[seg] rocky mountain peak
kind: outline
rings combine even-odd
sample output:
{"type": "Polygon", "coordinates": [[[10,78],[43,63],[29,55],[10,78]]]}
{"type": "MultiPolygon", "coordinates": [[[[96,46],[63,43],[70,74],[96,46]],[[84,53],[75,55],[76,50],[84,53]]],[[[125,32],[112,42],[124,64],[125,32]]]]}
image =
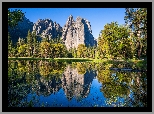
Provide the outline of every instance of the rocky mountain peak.
{"type": "Polygon", "coordinates": [[[36,35],[41,35],[41,37],[48,37],[49,39],[53,38],[57,38],[59,34],[61,37],[62,33],[62,28],[58,23],[54,22],[50,19],[40,19],[34,24],[33,29],[33,31],[36,31],[36,35]]]}
{"type": "Polygon", "coordinates": [[[63,31],[62,38],[65,43],[66,46],[68,50],[72,48],[77,48],[79,44],[85,44],[87,46],[92,46],[96,45],[96,41],[95,41],[93,36],[92,33],[91,26],[89,21],[78,16],[76,19],[76,21],[73,20],[73,16],[71,14],[68,18],[67,22],[66,23],[63,28],[63,31]]]}

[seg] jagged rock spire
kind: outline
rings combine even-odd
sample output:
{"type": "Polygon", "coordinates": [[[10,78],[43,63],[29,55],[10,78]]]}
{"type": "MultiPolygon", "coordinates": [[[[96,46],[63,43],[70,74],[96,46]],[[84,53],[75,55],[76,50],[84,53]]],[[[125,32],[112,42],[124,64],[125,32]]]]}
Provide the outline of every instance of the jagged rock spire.
{"type": "Polygon", "coordinates": [[[86,46],[90,46],[88,45],[92,46],[96,45],[96,41],[95,41],[93,36],[92,33],[91,26],[89,21],[82,18],[78,16],[76,19],[76,21],[73,20],[73,16],[71,14],[68,18],[68,19],[66,23],[63,28],[63,30],[62,39],[63,39],[68,50],[71,48],[77,48],[79,44],[85,44],[86,46]]]}

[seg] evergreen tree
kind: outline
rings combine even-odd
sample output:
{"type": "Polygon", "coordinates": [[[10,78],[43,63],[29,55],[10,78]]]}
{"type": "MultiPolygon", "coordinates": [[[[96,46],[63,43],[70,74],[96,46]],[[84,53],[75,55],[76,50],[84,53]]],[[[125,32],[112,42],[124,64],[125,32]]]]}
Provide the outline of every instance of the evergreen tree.
{"type": "Polygon", "coordinates": [[[22,57],[26,56],[27,45],[25,44],[25,40],[24,39],[19,37],[17,44],[17,49],[18,53],[16,54],[20,57],[22,57]]]}
{"type": "Polygon", "coordinates": [[[18,22],[23,20],[24,14],[22,11],[23,10],[16,10],[10,11],[12,10],[8,9],[8,26],[12,28],[16,26],[18,23],[18,22]]]}
{"type": "Polygon", "coordinates": [[[36,31],[33,31],[32,36],[33,42],[32,46],[33,44],[32,49],[33,53],[32,51],[34,58],[36,56],[36,52],[37,48],[36,50],[37,42],[37,40],[36,31]]]}
{"type": "Polygon", "coordinates": [[[33,42],[32,35],[29,29],[27,37],[27,51],[28,57],[31,57],[32,55],[32,46],[33,42]]]}
{"type": "Polygon", "coordinates": [[[9,32],[8,35],[8,57],[11,57],[12,55],[12,43],[9,32]]]}
{"type": "Polygon", "coordinates": [[[124,16],[126,24],[129,25],[129,26],[132,30],[134,35],[136,48],[136,54],[137,58],[140,58],[142,56],[146,56],[147,48],[147,8],[126,8],[125,17],[124,16]]]}

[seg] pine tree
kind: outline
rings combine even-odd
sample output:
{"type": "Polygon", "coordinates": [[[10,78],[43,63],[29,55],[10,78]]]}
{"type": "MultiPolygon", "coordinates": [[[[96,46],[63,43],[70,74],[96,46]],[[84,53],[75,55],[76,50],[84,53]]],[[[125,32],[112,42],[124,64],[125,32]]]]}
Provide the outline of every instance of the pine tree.
{"type": "Polygon", "coordinates": [[[36,57],[36,52],[37,40],[36,31],[33,31],[32,36],[33,42],[32,46],[33,44],[32,48],[33,46],[32,50],[33,56],[36,57]]]}
{"type": "Polygon", "coordinates": [[[8,57],[11,57],[12,55],[12,43],[11,38],[9,32],[8,35],[8,57]]]}
{"type": "Polygon", "coordinates": [[[27,40],[27,51],[28,57],[31,57],[32,55],[32,45],[33,41],[32,36],[30,30],[28,31],[27,40]]]}

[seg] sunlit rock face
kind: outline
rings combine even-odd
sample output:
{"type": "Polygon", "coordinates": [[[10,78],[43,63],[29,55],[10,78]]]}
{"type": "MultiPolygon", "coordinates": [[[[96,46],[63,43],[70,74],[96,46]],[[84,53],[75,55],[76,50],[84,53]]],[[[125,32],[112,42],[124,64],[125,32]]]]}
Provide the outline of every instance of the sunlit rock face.
{"type": "Polygon", "coordinates": [[[62,34],[62,28],[58,23],[54,22],[50,19],[39,19],[35,24],[34,22],[33,31],[36,31],[36,35],[40,35],[41,37],[45,37],[49,38],[49,40],[52,38],[56,38],[61,36],[62,34]]]}
{"type": "Polygon", "coordinates": [[[74,97],[77,100],[81,100],[79,99],[87,97],[90,91],[89,91],[91,84],[93,80],[96,75],[96,73],[91,72],[87,72],[84,74],[79,74],[77,68],[72,68],[69,64],[64,72],[61,81],[62,79],[62,87],[65,92],[65,94],[68,100],[70,100],[74,97]]]}
{"type": "Polygon", "coordinates": [[[77,48],[79,44],[85,44],[87,46],[92,46],[96,45],[96,40],[94,40],[94,38],[92,34],[91,26],[89,21],[80,17],[77,17],[75,22],[72,15],[71,14],[68,18],[68,19],[66,23],[63,28],[62,38],[65,43],[66,46],[68,50],[71,48],[77,48]]]}

